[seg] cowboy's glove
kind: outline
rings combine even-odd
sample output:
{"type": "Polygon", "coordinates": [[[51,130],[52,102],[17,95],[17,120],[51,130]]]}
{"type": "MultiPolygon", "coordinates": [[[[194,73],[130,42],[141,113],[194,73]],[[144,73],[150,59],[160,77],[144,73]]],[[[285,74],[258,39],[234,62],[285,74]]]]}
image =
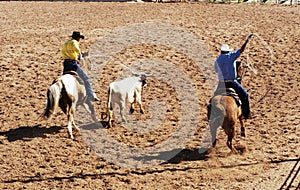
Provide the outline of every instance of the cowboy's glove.
{"type": "Polygon", "coordinates": [[[253,37],[253,33],[251,33],[247,38],[247,40],[249,40],[253,37]]]}
{"type": "Polygon", "coordinates": [[[82,60],[83,58],[82,54],[79,54],[78,56],[78,60],[82,60]]]}

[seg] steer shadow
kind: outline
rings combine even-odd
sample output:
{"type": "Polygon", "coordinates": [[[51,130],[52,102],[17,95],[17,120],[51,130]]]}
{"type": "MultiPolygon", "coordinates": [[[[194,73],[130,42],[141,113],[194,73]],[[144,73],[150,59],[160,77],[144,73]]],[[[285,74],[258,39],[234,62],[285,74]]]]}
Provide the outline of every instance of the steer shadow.
{"type": "Polygon", "coordinates": [[[38,137],[45,138],[46,136],[46,134],[54,134],[60,131],[63,127],[59,126],[52,126],[48,128],[40,126],[42,125],[40,124],[33,126],[21,126],[18,128],[9,130],[9,131],[4,132],[0,132],[0,136],[5,136],[9,142],[11,142],[19,140],[26,140],[38,137]]]}
{"type": "Polygon", "coordinates": [[[106,121],[99,121],[97,122],[89,123],[82,125],[80,125],[80,128],[84,130],[89,130],[102,129],[106,127],[107,125],[108,127],[108,122],[106,121]]]}

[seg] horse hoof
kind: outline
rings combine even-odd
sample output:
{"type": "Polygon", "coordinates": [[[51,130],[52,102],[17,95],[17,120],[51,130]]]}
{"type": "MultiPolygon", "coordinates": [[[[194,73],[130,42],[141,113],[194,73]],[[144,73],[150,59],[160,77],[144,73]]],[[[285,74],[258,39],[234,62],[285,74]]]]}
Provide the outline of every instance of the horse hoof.
{"type": "Polygon", "coordinates": [[[216,139],[212,144],[213,147],[217,146],[216,145],[216,139]]]}
{"type": "Polygon", "coordinates": [[[134,110],[133,108],[130,108],[130,114],[133,114],[134,110]]]}

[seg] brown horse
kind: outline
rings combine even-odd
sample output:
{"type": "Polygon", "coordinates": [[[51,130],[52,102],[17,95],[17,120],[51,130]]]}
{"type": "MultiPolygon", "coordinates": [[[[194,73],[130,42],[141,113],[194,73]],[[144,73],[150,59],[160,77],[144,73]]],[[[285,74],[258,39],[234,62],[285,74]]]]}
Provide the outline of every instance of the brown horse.
{"type": "Polygon", "coordinates": [[[68,120],[68,131],[71,138],[74,139],[72,132],[72,127],[73,125],[78,132],[80,130],[75,123],[74,118],[75,113],[77,106],[82,105],[90,113],[93,120],[97,122],[97,120],[94,108],[92,104],[86,97],[86,92],[84,84],[81,84],[80,79],[76,76],[76,72],[71,71],[67,74],[65,74],[58,79],[54,81],[47,91],[47,102],[46,107],[44,112],[41,116],[41,118],[47,119],[56,112],[59,106],[67,116],[68,120]]]}
{"type": "MultiPolygon", "coordinates": [[[[242,115],[242,109],[240,105],[238,105],[236,99],[229,94],[234,94],[234,96],[238,96],[236,95],[233,89],[219,89],[219,91],[227,92],[227,93],[220,95],[215,96],[211,99],[211,103],[208,107],[208,113],[207,117],[208,117],[213,146],[217,145],[216,144],[216,139],[217,127],[222,126],[227,136],[227,145],[233,153],[237,152],[233,145],[232,141],[236,134],[236,127],[239,120],[241,127],[241,136],[245,137],[245,132],[244,121],[242,115]]],[[[237,79],[240,83],[245,72],[245,69],[240,61],[236,61],[238,77],[237,79]]]]}
{"type": "Polygon", "coordinates": [[[227,136],[227,145],[231,150],[235,154],[236,150],[233,145],[232,141],[236,134],[236,128],[238,121],[239,120],[241,127],[241,135],[245,137],[245,131],[244,122],[242,116],[242,111],[241,107],[237,105],[236,100],[232,97],[230,96],[218,95],[211,100],[211,111],[208,117],[210,118],[209,120],[210,130],[212,138],[213,146],[217,145],[216,144],[216,135],[217,129],[220,125],[223,128],[227,136]]]}

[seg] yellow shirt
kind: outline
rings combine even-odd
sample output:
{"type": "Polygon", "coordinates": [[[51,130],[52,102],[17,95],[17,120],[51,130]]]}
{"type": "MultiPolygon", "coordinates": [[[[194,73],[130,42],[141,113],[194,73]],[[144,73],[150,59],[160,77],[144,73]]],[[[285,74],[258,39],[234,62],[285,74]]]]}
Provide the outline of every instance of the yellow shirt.
{"type": "Polygon", "coordinates": [[[64,43],[64,44],[62,48],[61,54],[62,52],[62,58],[65,59],[78,60],[78,57],[80,53],[81,55],[81,51],[79,47],[79,43],[78,41],[74,39],[71,39],[64,43]]]}

